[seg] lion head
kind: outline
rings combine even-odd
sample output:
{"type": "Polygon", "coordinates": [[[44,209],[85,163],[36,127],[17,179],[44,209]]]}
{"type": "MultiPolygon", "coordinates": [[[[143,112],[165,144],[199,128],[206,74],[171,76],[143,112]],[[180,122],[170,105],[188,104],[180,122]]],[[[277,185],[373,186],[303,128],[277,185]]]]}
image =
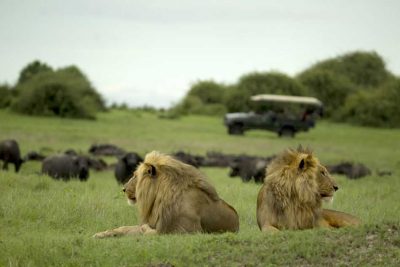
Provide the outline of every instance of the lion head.
{"type": "Polygon", "coordinates": [[[292,149],[287,150],[274,160],[270,164],[267,168],[267,175],[259,195],[258,202],[258,211],[261,205],[266,205],[265,210],[268,214],[266,216],[274,223],[276,228],[301,229],[314,227],[317,221],[322,204],[322,200],[331,200],[335,192],[338,188],[337,184],[326,169],[312,153],[311,150],[300,147],[296,150],[292,149]]]}
{"type": "Polygon", "coordinates": [[[305,149],[300,146],[297,150],[291,149],[286,150],[280,157],[271,162],[267,169],[268,176],[265,179],[267,184],[270,184],[279,188],[279,190],[284,190],[284,196],[291,199],[295,199],[302,203],[315,204],[319,204],[321,200],[330,200],[333,196],[338,187],[335,181],[324,166],[319,161],[312,153],[311,149],[305,149]]]}

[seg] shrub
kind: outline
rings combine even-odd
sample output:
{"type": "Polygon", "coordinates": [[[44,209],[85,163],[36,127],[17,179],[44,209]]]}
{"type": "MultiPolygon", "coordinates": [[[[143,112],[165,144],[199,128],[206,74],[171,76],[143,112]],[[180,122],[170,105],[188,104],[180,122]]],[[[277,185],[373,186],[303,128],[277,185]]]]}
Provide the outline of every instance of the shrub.
{"type": "Polygon", "coordinates": [[[263,73],[255,72],[242,76],[236,86],[226,92],[225,104],[229,112],[246,111],[252,110],[252,105],[249,98],[253,95],[262,94],[273,94],[296,95],[305,95],[306,91],[304,87],[299,82],[284,74],[276,72],[267,72],[263,73]]]}
{"type": "Polygon", "coordinates": [[[40,72],[28,80],[18,85],[16,89],[20,94],[12,106],[13,110],[22,113],[33,115],[41,115],[80,118],[95,118],[95,111],[103,110],[105,107],[100,95],[93,89],[84,75],[75,67],[69,67],[56,71],[40,72]]]}
{"type": "Polygon", "coordinates": [[[374,88],[384,83],[389,78],[393,76],[386,70],[385,63],[381,57],[375,52],[369,52],[357,51],[342,55],[337,57],[322,61],[314,65],[305,71],[306,72],[314,70],[323,70],[332,72],[336,77],[341,76],[345,77],[353,84],[361,88],[374,88]]]}
{"type": "Polygon", "coordinates": [[[184,98],[184,100],[170,110],[170,113],[178,115],[187,115],[191,114],[204,115],[218,116],[222,115],[226,113],[226,109],[224,105],[219,103],[211,104],[204,104],[200,98],[196,96],[193,96],[189,95],[184,98]]]}
{"type": "Polygon", "coordinates": [[[396,79],[384,85],[379,90],[371,91],[360,91],[355,94],[348,97],[343,108],[340,111],[335,118],[336,120],[345,121],[360,125],[378,127],[385,127],[387,128],[400,127],[400,79],[396,79]]]}
{"type": "Polygon", "coordinates": [[[0,86],[0,109],[6,108],[9,107],[12,101],[12,94],[11,90],[9,86],[5,84],[1,85],[0,86]]]}
{"type": "Polygon", "coordinates": [[[51,72],[53,71],[52,68],[45,63],[40,62],[39,60],[36,60],[30,63],[25,67],[21,70],[20,75],[18,80],[18,84],[21,84],[29,80],[36,75],[43,72],[51,72]]]}
{"type": "Polygon", "coordinates": [[[330,117],[342,106],[348,96],[356,91],[356,86],[351,83],[347,78],[341,75],[336,75],[331,71],[327,70],[323,70],[315,69],[317,70],[312,70],[302,73],[298,78],[301,83],[307,87],[310,96],[314,96],[320,100],[324,103],[324,116],[330,117]]]}
{"type": "Polygon", "coordinates": [[[191,88],[188,93],[187,96],[191,96],[198,97],[202,103],[207,104],[213,104],[222,103],[223,101],[225,91],[225,87],[224,86],[213,81],[198,81],[198,82],[192,85],[191,88]]]}
{"type": "Polygon", "coordinates": [[[226,112],[226,108],[224,104],[225,91],[227,90],[225,85],[219,84],[213,81],[199,81],[192,85],[191,88],[183,100],[170,110],[169,112],[175,116],[182,115],[194,114],[203,115],[222,115],[226,112]]]}

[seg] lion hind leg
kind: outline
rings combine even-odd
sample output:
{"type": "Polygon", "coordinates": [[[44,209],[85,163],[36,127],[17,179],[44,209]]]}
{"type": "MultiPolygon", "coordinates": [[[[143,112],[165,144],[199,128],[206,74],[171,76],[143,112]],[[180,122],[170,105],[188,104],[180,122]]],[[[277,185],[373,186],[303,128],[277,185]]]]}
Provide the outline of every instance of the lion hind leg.
{"type": "Polygon", "coordinates": [[[358,218],[352,215],[343,212],[332,210],[327,209],[323,209],[322,212],[322,216],[325,221],[331,226],[337,228],[348,226],[357,226],[362,222],[358,218]]]}
{"type": "Polygon", "coordinates": [[[111,230],[107,230],[102,232],[97,233],[92,237],[96,238],[102,238],[117,237],[129,235],[136,235],[141,234],[143,233],[142,228],[144,226],[135,225],[137,226],[122,226],[111,230]]]}
{"type": "Polygon", "coordinates": [[[261,231],[267,233],[275,233],[280,231],[279,229],[271,225],[267,224],[265,226],[264,224],[261,228],[261,231]]]}

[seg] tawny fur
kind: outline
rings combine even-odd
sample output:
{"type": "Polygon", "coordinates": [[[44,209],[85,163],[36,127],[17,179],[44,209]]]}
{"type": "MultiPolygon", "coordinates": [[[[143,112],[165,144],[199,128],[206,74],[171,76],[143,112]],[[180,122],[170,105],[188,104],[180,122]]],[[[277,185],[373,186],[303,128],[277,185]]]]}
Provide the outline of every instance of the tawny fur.
{"type": "Polygon", "coordinates": [[[219,197],[214,187],[207,181],[205,176],[197,169],[190,165],[186,164],[160,152],[154,151],[146,155],[144,162],[139,165],[134,175],[125,186],[125,192],[130,204],[136,203],[139,211],[139,215],[142,227],[130,226],[133,228],[119,228],[99,233],[94,237],[104,237],[122,235],[124,231],[128,234],[145,233],[180,233],[203,232],[237,232],[239,228],[239,223],[238,216],[235,210],[219,197]]]}
{"type": "Polygon", "coordinates": [[[336,183],[324,166],[321,165],[318,159],[314,156],[310,150],[300,147],[296,150],[288,149],[272,162],[267,168],[267,175],[264,180],[264,183],[259,192],[257,202],[257,220],[259,227],[262,231],[273,231],[287,229],[306,229],[318,227],[340,227],[350,225],[359,225],[359,220],[353,216],[345,213],[322,209],[322,199],[332,199],[335,191],[338,188],[336,183]]]}

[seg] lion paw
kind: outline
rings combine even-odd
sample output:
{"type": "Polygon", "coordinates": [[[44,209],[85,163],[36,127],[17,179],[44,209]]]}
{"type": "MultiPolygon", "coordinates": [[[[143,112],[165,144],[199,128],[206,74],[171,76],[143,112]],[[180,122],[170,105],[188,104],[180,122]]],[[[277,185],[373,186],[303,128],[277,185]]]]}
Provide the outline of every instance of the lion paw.
{"type": "Polygon", "coordinates": [[[102,239],[101,238],[113,237],[117,236],[115,235],[117,234],[112,231],[108,230],[106,231],[100,232],[95,234],[91,237],[96,238],[102,239]]]}

